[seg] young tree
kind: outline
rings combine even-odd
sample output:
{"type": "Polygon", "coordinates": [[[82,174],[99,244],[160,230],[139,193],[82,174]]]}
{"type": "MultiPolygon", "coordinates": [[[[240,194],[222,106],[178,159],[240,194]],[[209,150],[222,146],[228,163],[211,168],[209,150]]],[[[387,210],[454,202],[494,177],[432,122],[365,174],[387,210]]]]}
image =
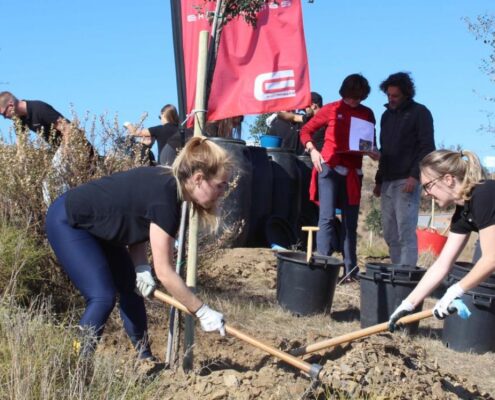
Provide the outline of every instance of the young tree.
{"type": "Polygon", "coordinates": [[[267,114],[260,114],[255,117],[254,122],[249,125],[249,129],[250,137],[254,139],[256,143],[259,143],[261,134],[262,135],[267,133],[268,128],[266,124],[267,117],[268,118],[271,114],[269,113],[265,113],[267,114]]]}

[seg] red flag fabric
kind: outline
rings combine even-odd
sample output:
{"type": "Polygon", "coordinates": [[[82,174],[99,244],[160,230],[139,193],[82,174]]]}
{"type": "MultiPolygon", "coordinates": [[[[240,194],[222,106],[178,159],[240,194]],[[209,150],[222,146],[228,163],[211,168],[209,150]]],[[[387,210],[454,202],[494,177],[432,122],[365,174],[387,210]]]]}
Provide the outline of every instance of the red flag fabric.
{"type": "MultiPolygon", "coordinates": [[[[259,12],[256,29],[247,24],[242,17],[233,20],[226,24],[222,31],[218,55],[209,98],[207,120],[217,120],[240,115],[254,114],[302,108],[310,104],[310,84],[300,0],[278,0],[278,3],[269,3],[259,12]]],[[[189,113],[193,109],[196,84],[196,72],[199,31],[212,29],[203,16],[199,16],[195,5],[204,4],[202,0],[182,0],[182,15],[184,58],[186,74],[187,108],[189,113]]],[[[207,5],[210,10],[214,11],[215,5],[213,1],[207,5]]]]}

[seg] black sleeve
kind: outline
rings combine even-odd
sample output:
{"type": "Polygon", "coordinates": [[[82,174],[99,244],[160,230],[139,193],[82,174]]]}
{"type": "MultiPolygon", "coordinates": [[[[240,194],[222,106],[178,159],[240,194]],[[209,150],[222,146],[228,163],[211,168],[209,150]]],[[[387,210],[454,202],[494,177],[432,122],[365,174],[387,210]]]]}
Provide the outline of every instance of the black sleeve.
{"type": "Polygon", "coordinates": [[[495,201],[493,200],[494,194],[494,185],[491,185],[492,181],[488,183],[478,185],[473,193],[471,201],[471,207],[474,221],[479,230],[483,229],[490,226],[495,225],[495,201]]]}
{"type": "Polygon", "coordinates": [[[473,228],[469,224],[463,217],[464,207],[460,206],[456,206],[456,208],[451,220],[450,231],[454,233],[461,234],[467,234],[473,231],[473,228]]]}
{"type": "Polygon", "coordinates": [[[56,123],[60,118],[65,119],[61,113],[56,110],[50,105],[41,101],[37,106],[35,111],[35,115],[33,116],[33,120],[36,119],[40,124],[45,125],[51,125],[56,123]]]}
{"type": "Polygon", "coordinates": [[[179,227],[180,221],[180,216],[176,207],[169,207],[162,205],[151,205],[148,210],[148,214],[147,216],[150,220],[161,228],[172,237],[176,236],[179,227]]]}
{"type": "Polygon", "coordinates": [[[149,131],[151,136],[155,138],[155,139],[165,134],[163,125],[158,125],[160,126],[156,126],[148,128],[149,131]]]}
{"type": "MultiPolygon", "coordinates": [[[[153,204],[150,204],[148,208],[146,217],[161,228],[171,236],[175,237],[179,227],[180,221],[180,207],[178,206],[177,193],[177,189],[173,190],[166,190],[160,194],[160,200],[153,204]]],[[[172,182],[168,185],[168,189],[175,188],[175,182],[172,182]]]]}
{"type": "Polygon", "coordinates": [[[431,112],[425,107],[421,106],[418,117],[418,145],[410,176],[414,177],[419,180],[420,173],[419,168],[419,164],[424,157],[431,152],[435,150],[434,135],[433,120],[431,112]]]}

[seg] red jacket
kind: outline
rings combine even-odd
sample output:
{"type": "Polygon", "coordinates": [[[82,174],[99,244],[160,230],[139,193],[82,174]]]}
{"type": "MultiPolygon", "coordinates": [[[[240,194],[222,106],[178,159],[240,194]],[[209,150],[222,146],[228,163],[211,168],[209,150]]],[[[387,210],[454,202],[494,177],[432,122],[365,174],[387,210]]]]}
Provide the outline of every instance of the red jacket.
{"type": "MultiPolygon", "coordinates": [[[[313,134],[320,128],[326,125],[324,143],[321,153],[324,160],[329,166],[334,168],[338,165],[349,168],[349,172],[347,176],[347,187],[349,202],[352,205],[358,205],[360,200],[360,181],[356,173],[356,169],[362,168],[362,154],[356,153],[340,153],[348,150],[349,136],[351,117],[359,118],[376,124],[373,112],[371,109],[363,105],[353,108],[348,105],[341,100],[328,104],[322,107],[315,116],[310,119],[303,127],[300,134],[300,139],[304,147],[310,141],[313,134]]],[[[317,186],[317,173],[313,168],[312,184],[310,188],[312,199],[315,199],[317,186]]]]}

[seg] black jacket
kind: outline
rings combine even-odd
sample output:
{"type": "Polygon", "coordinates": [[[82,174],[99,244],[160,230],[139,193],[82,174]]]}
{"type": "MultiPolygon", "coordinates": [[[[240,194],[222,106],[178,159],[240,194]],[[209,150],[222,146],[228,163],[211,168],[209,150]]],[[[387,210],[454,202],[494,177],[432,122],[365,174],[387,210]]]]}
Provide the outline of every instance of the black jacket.
{"type": "Polygon", "coordinates": [[[400,179],[404,179],[411,176],[419,180],[419,164],[425,155],[435,150],[433,122],[432,116],[429,110],[423,105],[411,100],[409,100],[395,110],[390,110],[386,104],[387,109],[383,114],[381,119],[380,146],[381,156],[377,173],[375,179],[376,183],[380,184],[384,181],[391,181],[400,179]]]}

